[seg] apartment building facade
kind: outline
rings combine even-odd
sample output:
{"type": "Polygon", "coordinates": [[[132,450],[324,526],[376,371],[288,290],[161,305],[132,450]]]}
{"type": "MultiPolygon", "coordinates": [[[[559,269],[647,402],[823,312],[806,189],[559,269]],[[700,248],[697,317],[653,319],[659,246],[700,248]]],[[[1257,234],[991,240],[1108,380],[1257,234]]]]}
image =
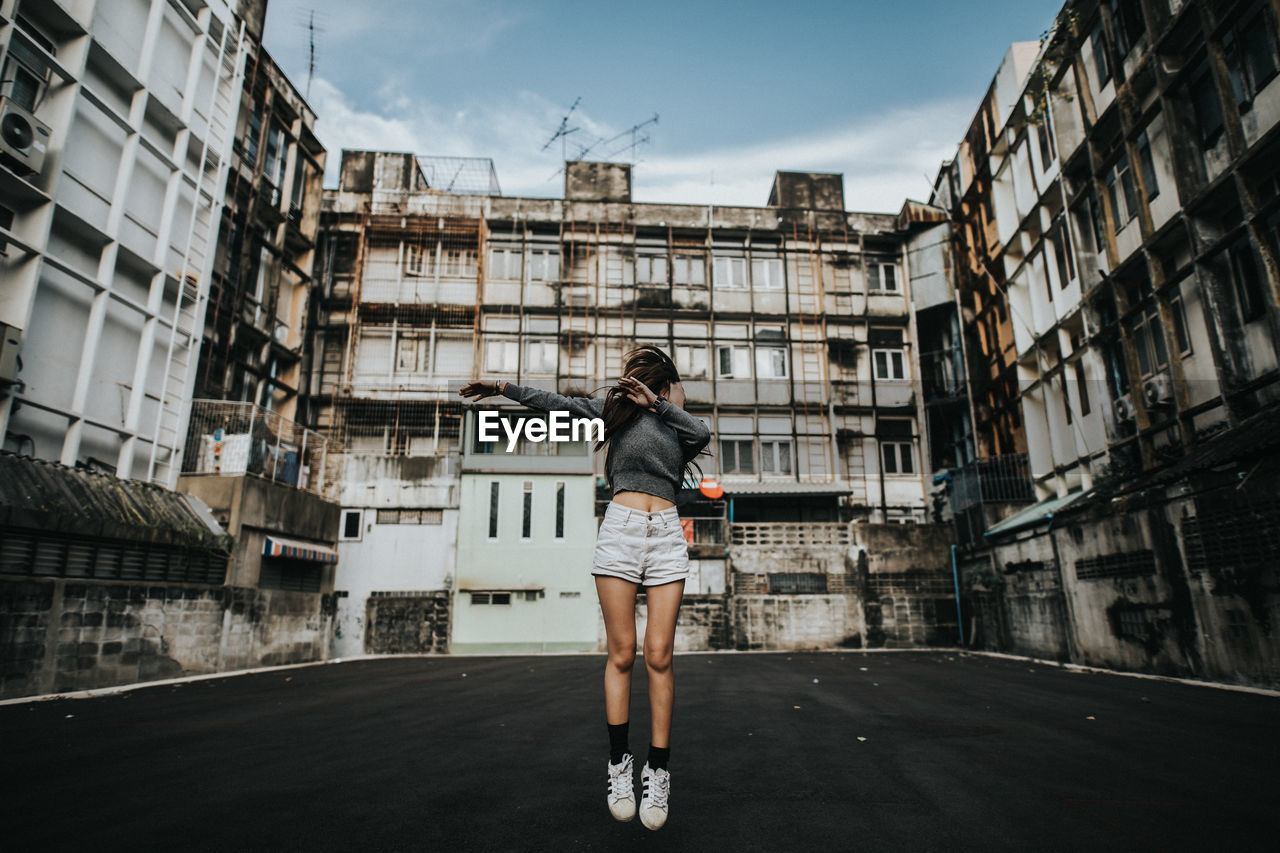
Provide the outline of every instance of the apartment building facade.
{"type": "Polygon", "coordinates": [[[233,140],[245,49],[243,23],[225,0],[198,0],[109,3],[84,0],[8,0],[0,5],[0,46],[3,50],[5,145],[1,161],[4,288],[0,288],[1,363],[0,427],[7,450],[174,486],[178,472],[226,174],[233,140]]]}
{"type": "MultiPolygon", "coordinates": [[[[624,352],[636,343],[654,343],[672,354],[685,379],[689,411],[708,422],[714,437],[700,468],[724,487],[724,498],[703,508],[723,522],[923,521],[925,504],[908,277],[895,215],[846,212],[840,175],[778,173],[767,205],[755,208],[637,203],[631,199],[630,166],[602,163],[567,163],[564,199],[509,198],[498,195],[490,164],[439,161],[400,154],[344,151],[339,190],[326,193],[321,255],[333,260],[320,278],[325,301],[314,347],[319,371],[312,389],[320,425],[345,446],[342,503],[361,541],[339,546],[370,584],[383,573],[404,590],[458,589],[463,529],[488,514],[487,501],[464,499],[461,462],[465,412],[455,391],[468,378],[503,379],[569,393],[599,393],[620,374],[624,352]],[[420,520],[414,525],[375,523],[395,511],[420,520]],[[376,568],[353,556],[366,551],[385,555],[376,568]]],[[[701,570],[707,589],[729,585],[724,541],[701,570]]],[[[594,506],[607,502],[602,458],[594,458],[594,506]]],[[[526,585],[540,585],[537,568],[529,568],[526,585]]],[[[351,596],[352,623],[365,611],[351,596]]]]}
{"type": "MultiPolygon", "coordinates": [[[[1273,3],[1137,2],[1068,2],[1029,63],[976,171],[990,173],[990,203],[965,197],[965,151],[941,169],[933,202],[951,211],[957,243],[955,283],[960,297],[973,286],[962,258],[975,257],[987,286],[1004,295],[1017,380],[1013,394],[1023,421],[1029,500],[981,520],[961,542],[982,556],[971,565],[988,643],[1081,660],[1274,683],[1276,676],[1272,562],[1278,527],[1272,507],[1277,480],[1264,436],[1278,400],[1277,326],[1280,120],[1280,37],[1273,3]],[[967,218],[990,207],[990,228],[969,228],[967,218]]],[[[999,476],[967,477],[963,466],[947,474],[976,487],[977,499],[999,504],[999,476]]],[[[965,340],[988,334],[981,323],[965,340]]]]}

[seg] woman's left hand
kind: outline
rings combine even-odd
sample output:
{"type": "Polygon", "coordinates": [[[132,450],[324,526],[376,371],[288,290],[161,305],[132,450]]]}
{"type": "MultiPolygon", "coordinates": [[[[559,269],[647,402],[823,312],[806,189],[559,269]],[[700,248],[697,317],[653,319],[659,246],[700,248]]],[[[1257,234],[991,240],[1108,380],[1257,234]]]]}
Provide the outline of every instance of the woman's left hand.
{"type": "Polygon", "coordinates": [[[632,377],[623,377],[619,380],[618,387],[623,390],[627,397],[637,405],[647,409],[655,405],[658,397],[642,382],[632,377]]]}

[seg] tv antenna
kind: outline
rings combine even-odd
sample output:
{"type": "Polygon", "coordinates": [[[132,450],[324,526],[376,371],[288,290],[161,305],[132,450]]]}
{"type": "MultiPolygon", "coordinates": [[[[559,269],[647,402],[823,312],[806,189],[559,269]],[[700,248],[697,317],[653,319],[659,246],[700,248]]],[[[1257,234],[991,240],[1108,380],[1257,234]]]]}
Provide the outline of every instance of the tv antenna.
{"type": "Polygon", "coordinates": [[[544,151],[553,143],[558,139],[562,142],[562,162],[565,158],[566,152],[566,139],[569,134],[581,129],[577,127],[569,128],[568,124],[571,116],[575,111],[581,100],[581,96],[578,96],[575,100],[566,114],[562,118],[559,127],[548,141],[544,144],[540,150],[544,151]]]}
{"type": "Polygon", "coordinates": [[[590,150],[598,145],[608,146],[629,136],[631,141],[605,155],[607,161],[623,151],[630,149],[629,163],[635,165],[635,152],[638,145],[647,143],[651,141],[651,137],[648,133],[640,134],[641,130],[650,125],[657,125],[660,116],[655,112],[651,118],[636,124],[611,138],[599,140],[579,153],[579,159],[590,150]]]}
{"type": "Polygon", "coordinates": [[[316,21],[316,9],[305,10],[306,19],[302,23],[306,26],[308,33],[308,65],[306,86],[303,98],[309,100],[311,86],[314,75],[316,60],[316,43],[317,35],[324,32],[323,17],[319,25],[316,21]]]}

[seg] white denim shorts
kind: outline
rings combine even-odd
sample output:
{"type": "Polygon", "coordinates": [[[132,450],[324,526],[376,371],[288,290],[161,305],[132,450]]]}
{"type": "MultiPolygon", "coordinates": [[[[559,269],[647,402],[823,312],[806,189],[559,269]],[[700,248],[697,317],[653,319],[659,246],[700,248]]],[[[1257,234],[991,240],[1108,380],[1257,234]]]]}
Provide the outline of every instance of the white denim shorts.
{"type": "Polygon", "coordinates": [[[594,556],[593,575],[617,577],[646,586],[654,586],[687,579],[689,572],[688,549],[677,508],[671,507],[652,514],[609,502],[600,526],[594,556]]]}

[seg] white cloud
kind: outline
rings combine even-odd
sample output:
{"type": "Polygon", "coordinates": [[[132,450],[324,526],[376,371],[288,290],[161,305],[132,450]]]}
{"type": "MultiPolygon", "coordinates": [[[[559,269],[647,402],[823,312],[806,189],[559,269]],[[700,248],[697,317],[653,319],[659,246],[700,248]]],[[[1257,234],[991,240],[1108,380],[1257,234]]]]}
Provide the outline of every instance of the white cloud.
{"type": "MultiPolygon", "coordinates": [[[[752,144],[681,154],[641,149],[634,177],[634,195],[638,201],[759,206],[765,204],[775,170],[843,172],[846,204],[852,210],[896,212],[905,198],[926,199],[939,163],[953,155],[972,112],[972,102],[958,99],[896,108],[881,115],[810,135],[769,139],[752,144]]],[[[505,196],[558,197],[562,191],[560,142],[541,150],[562,117],[565,108],[529,91],[462,110],[446,111],[400,86],[386,87],[377,95],[387,113],[357,107],[340,89],[319,77],[313,84],[311,101],[318,115],[317,135],[331,152],[325,184],[336,185],[341,148],[404,151],[420,154],[492,157],[505,196]]],[[[567,148],[571,157],[591,139],[613,136],[618,130],[578,109],[571,124],[582,129],[569,137],[567,148]]]]}

